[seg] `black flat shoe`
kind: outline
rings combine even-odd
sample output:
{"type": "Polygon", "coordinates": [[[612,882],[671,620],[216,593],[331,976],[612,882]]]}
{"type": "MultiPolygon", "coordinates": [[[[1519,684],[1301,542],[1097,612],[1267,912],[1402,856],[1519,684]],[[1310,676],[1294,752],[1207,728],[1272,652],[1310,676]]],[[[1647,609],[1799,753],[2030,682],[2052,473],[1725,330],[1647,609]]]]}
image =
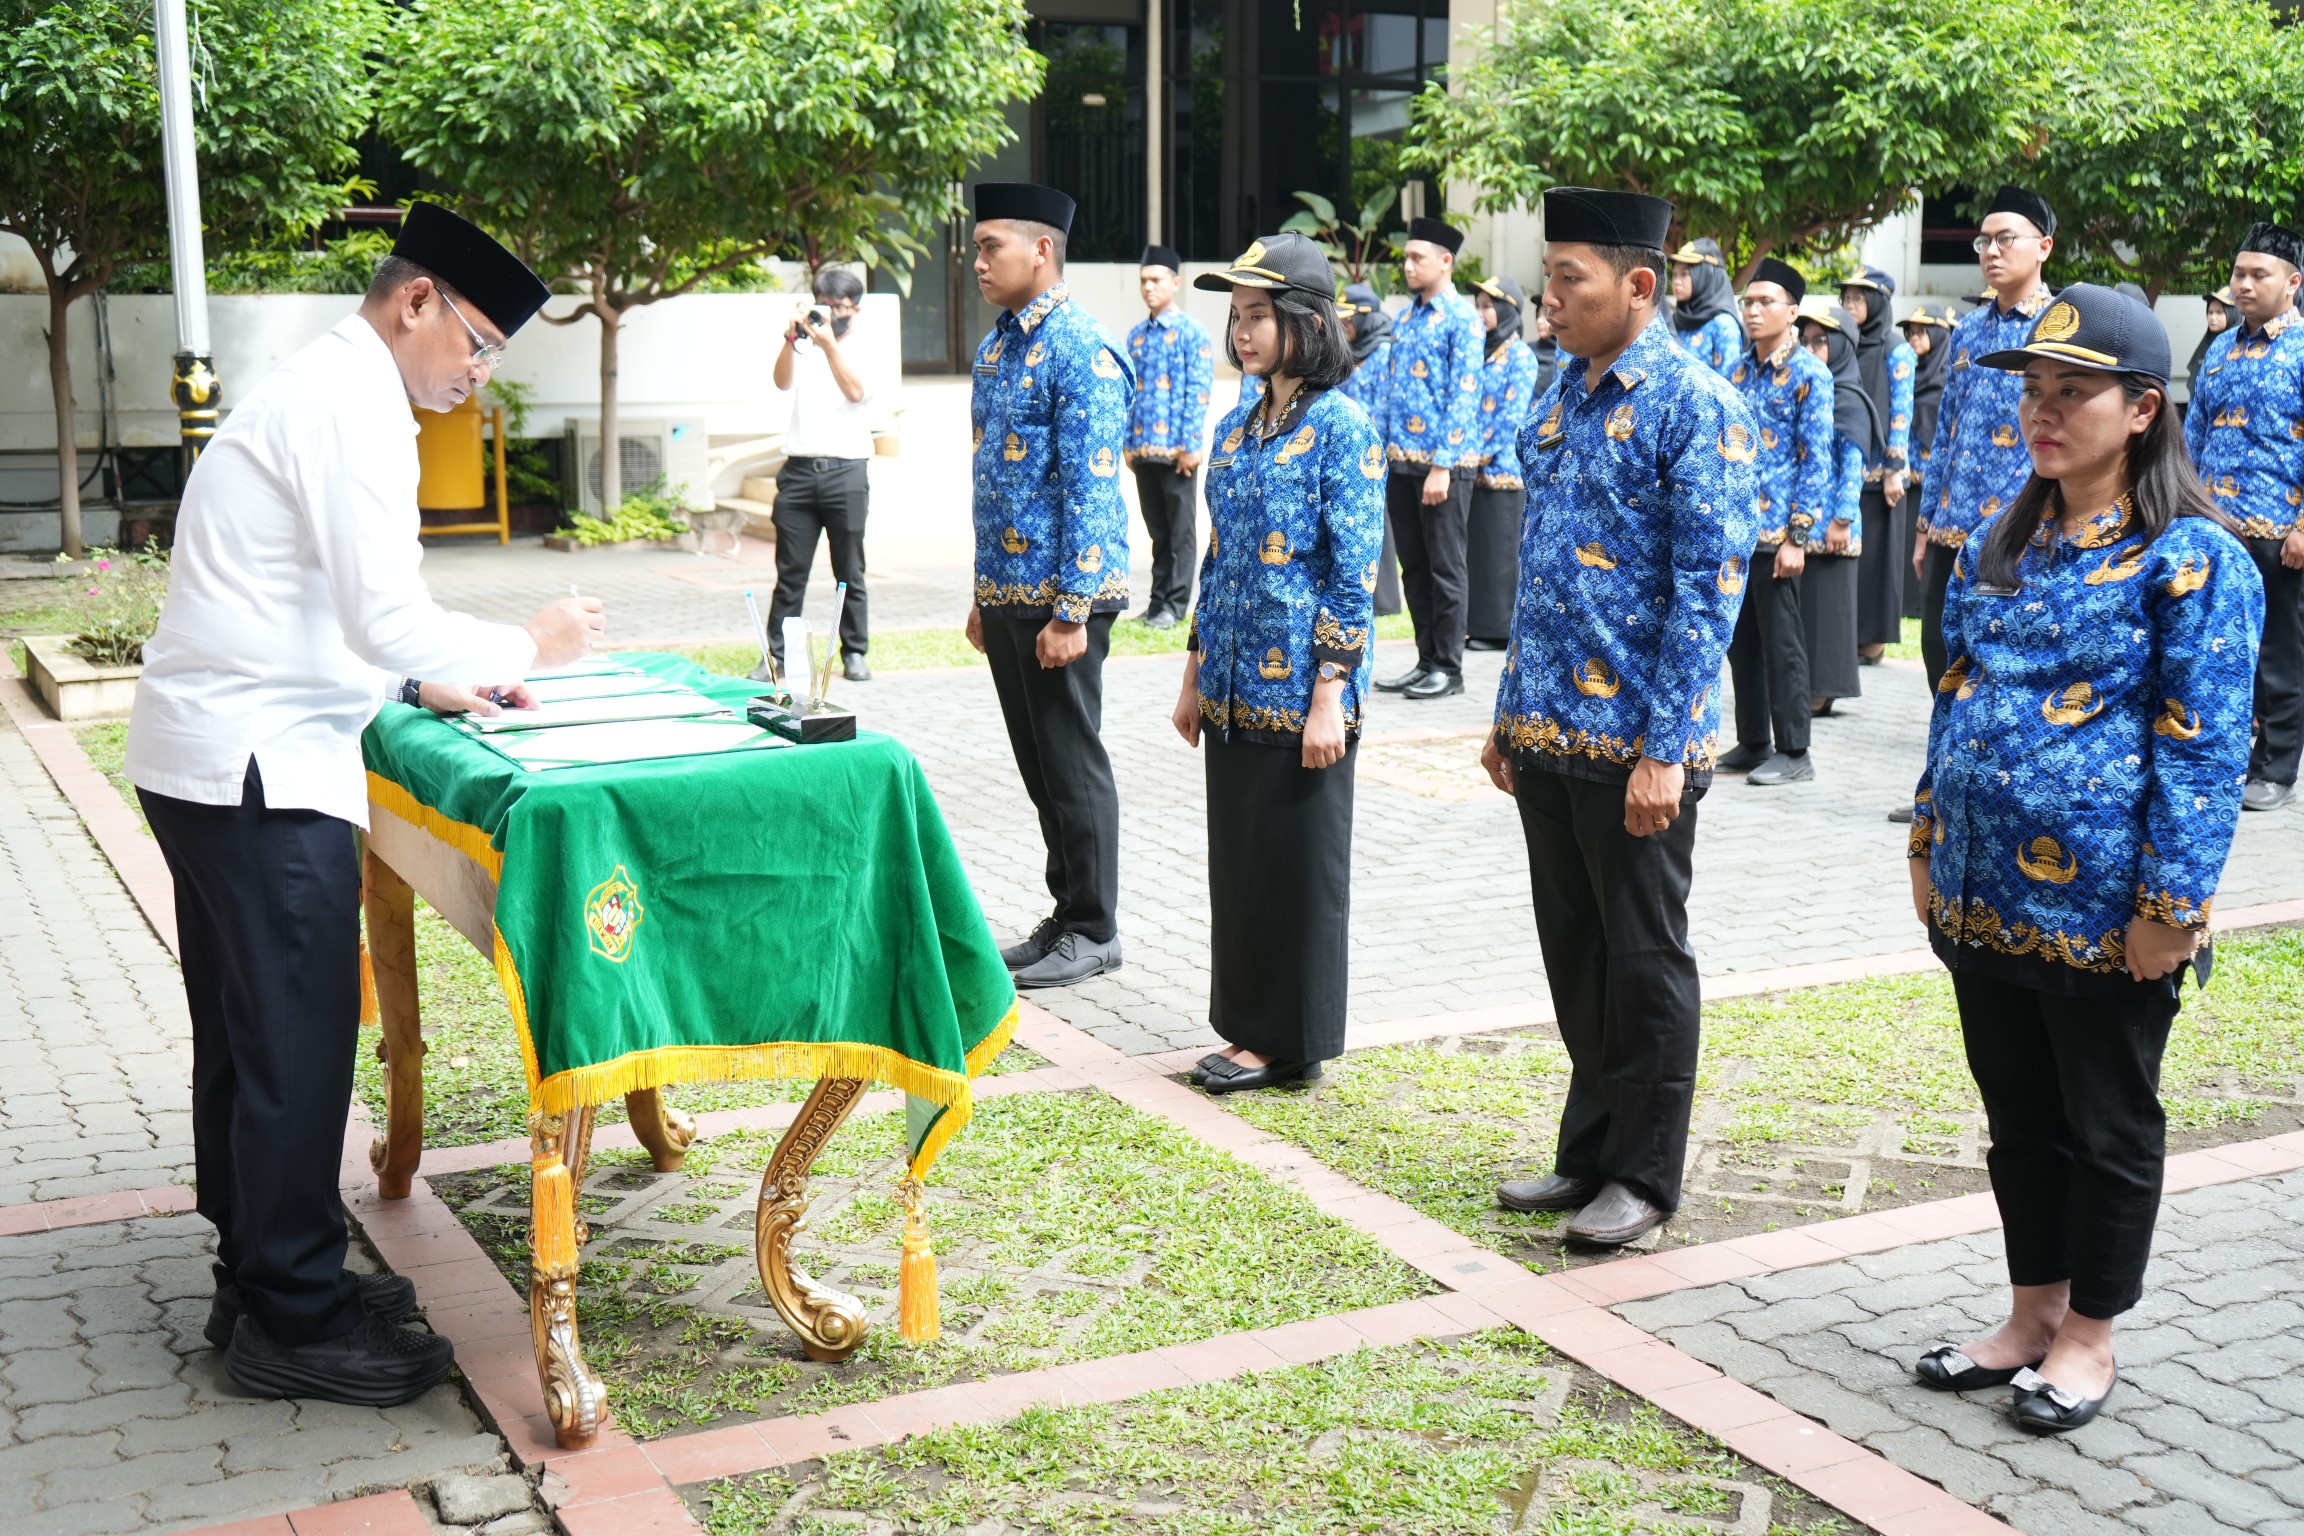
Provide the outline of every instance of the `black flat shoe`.
{"type": "Polygon", "coordinates": [[[1195,1064],[1188,1074],[1188,1082],[1195,1086],[1203,1085],[1212,1071],[1219,1067],[1229,1068],[1233,1065],[1232,1060],[1218,1053],[1212,1053],[1195,1064]]]}
{"type": "Polygon", "coordinates": [[[1735,773],[1746,772],[1766,762],[1772,754],[1767,744],[1739,744],[1719,756],[1714,771],[1721,773],[1735,773]]]}
{"type": "Polygon", "coordinates": [[[1245,1067],[1237,1062],[1226,1062],[1229,1072],[1221,1074],[1211,1070],[1204,1082],[1205,1090],[1213,1096],[1316,1081],[1324,1074],[1321,1062],[1291,1063],[1273,1062],[1261,1067],[1245,1067]]]}
{"type": "Polygon", "coordinates": [[[1405,698],[1416,700],[1432,699],[1462,694],[1465,687],[1460,674],[1432,671],[1407,686],[1402,692],[1405,698]]]}
{"type": "Polygon", "coordinates": [[[1974,1364],[1955,1346],[1945,1345],[1928,1351],[1915,1362],[1913,1372],[1921,1384],[1937,1391],[1961,1392],[2009,1385],[2016,1377],[2042,1363],[2038,1359],[2029,1365],[2002,1369],[1985,1368],[1974,1364]]]}
{"type": "Polygon", "coordinates": [[[2017,1391],[2010,1413],[2018,1428],[2035,1435],[2065,1434],[2091,1423],[2118,1384],[2117,1367],[2103,1395],[2085,1399],[2052,1384],[2028,1366],[2016,1373],[2011,1383],[2017,1391]]]}

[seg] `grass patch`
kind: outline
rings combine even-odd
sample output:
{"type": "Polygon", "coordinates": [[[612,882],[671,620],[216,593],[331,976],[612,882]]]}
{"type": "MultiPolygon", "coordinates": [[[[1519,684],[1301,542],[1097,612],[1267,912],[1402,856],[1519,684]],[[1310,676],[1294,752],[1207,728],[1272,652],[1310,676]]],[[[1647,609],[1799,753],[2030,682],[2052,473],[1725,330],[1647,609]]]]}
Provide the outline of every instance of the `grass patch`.
{"type": "Polygon", "coordinates": [[[127,720],[111,720],[73,727],[75,736],[93,766],[107,778],[149,835],[150,829],[144,818],[141,803],[124,770],[128,725],[127,720]]]}
{"type": "Polygon", "coordinates": [[[1911,660],[1922,660],[1921,636],[1922,620],[1907,617],[1900,620],[1900,641],[1887,644],[1883,650],[1883,656],[1911,660]]]}

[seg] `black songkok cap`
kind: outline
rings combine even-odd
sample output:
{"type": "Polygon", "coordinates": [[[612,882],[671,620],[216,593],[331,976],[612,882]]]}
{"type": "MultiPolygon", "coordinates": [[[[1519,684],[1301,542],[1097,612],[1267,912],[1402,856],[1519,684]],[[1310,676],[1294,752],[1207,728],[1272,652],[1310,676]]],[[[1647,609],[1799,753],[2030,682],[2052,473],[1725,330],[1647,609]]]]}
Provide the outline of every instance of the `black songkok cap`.
{"type": "Polygon", "coordinates": [[[1163,267],[1180,273],[1182,261],[1178,252],[1164,245],[1152,244],[1145,247],[1139,259],[1139,267],[1152,266],[1163,267]]]}
{"type": "Polygon", "coordinates": [[[1044,224],[1068,235],[1076,208],[1075,199],[1057,189],[1026,182],[984,182],[977,185],[974,195],[975,221],[1014,220],[1044,224]]]}
{"type": "Polygon", "coordinates": [[[2115,290],[2094,284],[2080,283],[2064,288],[2034,323],[2023,347],[1984,354],[1975,364],[2005,371],[2019,371],[2036,360],[2106,372],[2141,373],[2165,386],[2171,375],[2171,348],[2166,330],[2151,307],[2115,290]]]}
{"type": "Polygon", "coordinates": [[[1621,246],[1665,252],[1674,210],[1669,200],[1644,194],[1577,187],[1554,187],[1543,194],[1543,229],[1546,242],[1621,246]]]}
{"type": "Polygon", "coordinates": [[[390,254],[424,268],[478,310],[507,337],[519,330],[549,298],[549,287],[517,257],[478,226],[434,203],[416,202],[408,209],[390,254]]]}
{"type": "Polygon", "coordinates": [[[1747,287],[1756,283],[1773,283],[1782,287],[1796,305],[1806,297],[1807,282],[1800,272],[1786,263],[1768,256],[1757,263],[1747,281],[1747,287]]]}
{"type": "Polygon", "coordinates": [[[1409,221],[1406,233],[1406,239],[1424,241],[1444,247],[1452,256],[1459,251],[1464,241],[1464,233],[1439,219],[1427,217],[1417,217],[1409,221]]]}
{"type": "Polygon", "coordinates": [[[2304,268],[2304,237],[2287,228],[2267,222],[2258,222],[2250,227],[2239,247],[2239,252],[2267,254],[2297,267],[2304,268]]]}
{"type": "Polygon", "coordinates": [[[2011,184],[2002,186],[1995,195],[1987,211],[1987,216],[1996,213],[2012,213],[2026,218],[2045,236],[2053,237],[2057,228],[2056,215],[2045,199],[2035,193],[2011,184]]]}
{"type": "Polygon", "coordinates": [[[1335,280],[1327,257],[1319,246],[1302,234],[1288,232],[1263,236],[1249,245],[1224,271],[1205,273],[1195,279],[1195,288],[1218,291],[1239,286],[1271,291],[1283,289],[1333,302],[1335,297],[1335,280]]]}

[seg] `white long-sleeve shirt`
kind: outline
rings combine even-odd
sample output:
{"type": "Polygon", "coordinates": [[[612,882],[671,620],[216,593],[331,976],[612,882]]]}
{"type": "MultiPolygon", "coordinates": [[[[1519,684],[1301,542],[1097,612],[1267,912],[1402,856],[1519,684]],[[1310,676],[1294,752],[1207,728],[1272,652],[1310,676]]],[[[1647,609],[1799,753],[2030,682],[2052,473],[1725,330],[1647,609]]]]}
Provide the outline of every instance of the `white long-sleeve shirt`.
{"type": "Polygon", "coordinates": [[[397,675],[475,684],[516,680],[532,667],[536,649],[525,629],[447,612],[432,601],[421,578],[415,425],[396,364],[375,330],[356,312],[268,377],[231,414],[195,466],[179,509],[168,593],[156,634],[146,645],[126,750],[126,775],[140,788],[199,804],[238,805],[250,757],[258,764],[267,807],[313,809],[365,827],[367,800],[360,737],[397,675]]]}

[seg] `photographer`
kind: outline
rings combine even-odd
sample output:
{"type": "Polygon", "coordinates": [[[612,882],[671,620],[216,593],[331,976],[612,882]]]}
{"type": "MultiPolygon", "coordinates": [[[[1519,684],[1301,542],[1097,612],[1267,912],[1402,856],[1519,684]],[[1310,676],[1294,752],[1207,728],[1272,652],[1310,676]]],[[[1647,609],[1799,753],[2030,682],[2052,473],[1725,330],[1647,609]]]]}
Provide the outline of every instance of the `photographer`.
{"type": "Polygon", "coordinates": [[[796,392],[773,516],[777,549],[777,578],[767,622],[771,652],[782,672],[782,623],[800,612],[820,533],[828,539],[833,577],[849,586],[839,625],[844,678],[855,683],[869,680],[864,538],[869,496],[868,469],[874,451],[871,423],[884,391],[868,373],[849,336],[864,292],[861,280],[847,270],[825,269],[815,278],[812,306],[800,311],[788,329],[772,373],[776,389],[796,392]]]}

